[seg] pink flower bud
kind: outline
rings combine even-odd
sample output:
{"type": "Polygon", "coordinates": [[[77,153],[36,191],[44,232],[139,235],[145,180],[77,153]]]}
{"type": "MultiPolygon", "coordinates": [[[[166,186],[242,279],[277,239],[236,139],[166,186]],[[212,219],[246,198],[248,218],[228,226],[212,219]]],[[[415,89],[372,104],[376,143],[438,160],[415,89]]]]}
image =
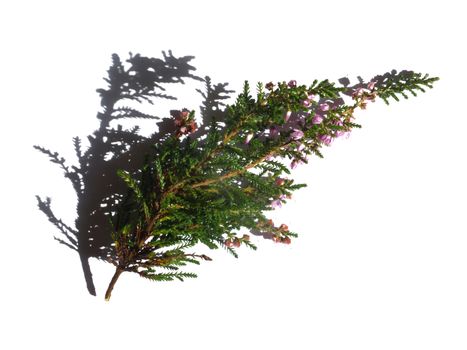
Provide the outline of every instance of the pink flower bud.
{"type": "Polygon", "coordinates": [[[312,119],[312,124],[316,124],[314,125],[321,124],[323,122],[324,118],[320,115],[316,114],[312,119]]]}
{"type": "Polygon", "coordinates": [[[288,84],[289,87],[292,88],[297,86],[297,84],[296,80],[290,80],[288,84]]]}
{"type": "Polygon", "coordinates": [[[329,135],[321,135],[319,138],[324,144],[329,145],[330,145],[332,141],[332,137],[329,135]]]}
{"type": "Polygon", "coordinates": [[[329,106],[327,103],[323,103],[319,105],[319,106],[322,111],[328,111],[330,107],[329,106]]]}
{"type": "MultiPolygon", "coordinates": [[[[290,165],[292,169],[294,169],[300,164],[304,163],[305,162],[300,159],[294,159],[291,163],[291,165],[290,165]]],[[[306,160],[308,160],[308,157],[305,157],[306,160]]]]}
{"type": "Polygon", "coordinates": [[[227,239],[224,243],[227,247],[232,247],[233,245],[233,243],[231,239],[227,239]]]}
{"type": "Polygon", "coordinates": [[[302,138],[303,138],[304,134],[303,131],[302,131],[298,129],[294,129],[294,131],[290,134],[292,135],[290,135],[293,140],[298,140],[302,138]]]}
{"type": "Polygon", "coordinates": [[[311,94],[307,94],[307,99],[311,101],[314,100],[315,96],[316,95],[314,95],[310,93],[311,94]]]}
{"type": "Polygon", "coordinates": [[[275,182],[276,185],[281,186],[285,183],[285,179],[279,177],[279,178],[276,179],[275,182]]]}
{"type": "Polygon", "coordinates": [[[274,208],[280,208],[282,207],[282,203],[280,199],[278,199],[271,202],[271,207],[274,208]]]}
{"type": "Polygon", "coordinates": [[[284,120],[286,123],[289,119],[292,113],[291,111],[287,111],[285,115],[284,116],[284,120]]]}
{"type": "Polygon", "coordinates": [[[337,120],[333,122],[334,125],[339,126],[343,126],[343,122],[341,120],[337,120]]]}
{"type": "Polygon", "coordinates": [[[369,88],[367,89],[373,90],[375,88],[376,82],[374,81],[370,81],[367,86],[369,88]]]}
{"type": "Polygon", "coordinates": [[[272,137],[276,137],[279,133],[278,128],[275,126],[271,126],[269,129],[269,136],[272,137]]]}
{"type": "Polygon", "coordinates": [[[306,107],[310,107],[311,103],[309,100],[304,100],[302,103],[303,106],[306,107]]]}
{"type": "Polygon", "coordinates": [[[363,89],[361,88],[357,88],[352,94],[352,98],[355,99],[359,96],[361,96],[363,93],[363,89]]]}
{"type": "Polygon", "coordinates": [[[287,245],[291,243],[291,241],[290,237],[283,237],[281,240],[281,241],[283,244],[287,244],[287,245]]]}
{"type": "Polygon", "coordinates": [[[254,135],[253,133],[249,133],[246,137],[244,142],[245,144],[249,144],[249,143],[253,137],[254,135]]]}
{"type": "Polygon", "coordinates": [[[297,151],[300,152],[304,150],[305,149],[305,145],[303,143],[299,144],[299,146],[297,147],[297,151]]]}

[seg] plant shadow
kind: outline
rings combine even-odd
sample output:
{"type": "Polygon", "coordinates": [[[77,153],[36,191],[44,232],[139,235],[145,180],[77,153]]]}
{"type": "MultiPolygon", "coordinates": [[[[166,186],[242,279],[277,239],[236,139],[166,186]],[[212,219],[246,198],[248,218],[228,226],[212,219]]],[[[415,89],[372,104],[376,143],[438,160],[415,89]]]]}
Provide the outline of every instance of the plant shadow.
{"type": "Polygon", "coordinates": [[[163,54],[163,58],[150,58],[131,54],[125,65],[116,54],[112,55],[112,64],[105,79],[109,88],[96,90],[100,94],[102,110],[96,115],[101,124],[94,133],[88,136],[89,147],[83,152],[80,137],[73,138],[74,148],[79,161],[78,165],[67,166],[66,160],[57,153],[40,146],[33,146],[62,169],[66,178],[70,181],[77,195],[77,217],[73,227],[65,223],[54,214],[49,197],[36,196],[39,208],[59,231],[59,236],[53,237],[60,243],[77,252],[79,256],[88,292],[92,295],[96,295],[89,259],[94,258],[112,263],[116,259],[111,235],[113,228],[109,219],[114,204],[125,196],[128,188],[117,174],[118,169],[133,173],[142,167],[146,155],[150,154],[152,146],[174,134],[176,127],[172,117],[161,118],[141,112],[127,105],[144,104],[152,104],[159,99],[177,99],[165,92],[167,84],[184,84],[187,79],[205,82],[205,91],[197,90],[203,97],[201,109],[202,122],[200,128],[191,136],[198,138],[203,137],[212,118],[223,120],[223,100],[228,99],[233,91],[227,89],[227,83],[213,84],[209,77],[202,78],[194,74],[195,67],[189,64],[193,56],[176,57],[169,51],[163,54]],[[150,119],[157,120],[157,129],[149,136],[141,135],[138,125],[128,130],[119,125],[115,127],[111,126],[112,121],[129,118],[150,119]],[[140,99],[141,92],[152,98],[145,101],[140,99]]]}

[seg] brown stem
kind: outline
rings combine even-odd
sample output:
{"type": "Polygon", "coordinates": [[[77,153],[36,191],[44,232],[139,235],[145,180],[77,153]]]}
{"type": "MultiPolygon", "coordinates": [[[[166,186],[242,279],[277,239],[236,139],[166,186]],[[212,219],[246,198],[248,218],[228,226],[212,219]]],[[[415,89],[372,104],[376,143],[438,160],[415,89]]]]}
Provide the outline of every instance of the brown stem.
{"type": "Polygon", "coordinates": [[[108,301],[110,300],[111,294],[114,287],[119,277],[124,271],[125,270],[117,266],[117,268],[110,282],[106,292],[105,295],[105,300],[108,301]]]}
{"type": "Polygon", "coordinates": [[[291,141],[289,141],[284,144],[278,146],[274,148],[274,149],[264,156],[248,164],[241,169],[236,170],[225,174],[216,178],[208,179],[201,182],[197,183],[191,185],[192,188],[202,187],[234,177],[243,173],[252,168],[253,168],[261,163],[265,160],[270,156],[274,155],[277,151],[283,147],[287,146],[291,141]]]}

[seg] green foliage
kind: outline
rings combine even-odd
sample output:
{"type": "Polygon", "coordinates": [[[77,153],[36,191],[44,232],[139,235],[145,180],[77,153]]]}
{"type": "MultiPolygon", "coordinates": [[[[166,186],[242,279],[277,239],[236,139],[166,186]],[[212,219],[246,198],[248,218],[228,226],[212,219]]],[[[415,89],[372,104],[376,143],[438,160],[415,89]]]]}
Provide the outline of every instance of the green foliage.
{"type": "MultiPolygon", "coordinates": [[[[120,252],[119,266],[132,266],[135,262],[127,257],[136,256],[152,267],[140,275],[155,280],[169,280],[195,276],[184,272],[164,273],[154,273],[153,267],[176,269],[186,262],[197,263],[196,259],[182,252],[186,248],[200,242],[212,250],[221,246],[237,258],[236,247],[243,244],[253,249],[257,248],[249,239],[237,237],[234,232],[244,227],[253,231],[267,227],[276,241],[290,242],[290,237],[297,236],[284,225],[277,227],[272,224],[265,225],[264,212],[282,204],[289,195],[306,184],[296,184],[290,179],[284,180],[282,176],[291,172],[279,158],[291,158],[295,162],[306,162],[309,154],[322,155],[318,149],[329,139],[360,125],[353,122],[353,111],[379,95],[386,103],[389,96],[398,100],[397,94],[407,97],[405,90],[415,95],[415,90],[424,91],[422,86],[430,86],[437,79],[410,72],[393,73],[375,78],[373,86],[349,92],[345,87],[337,87],[327,80],[313,82],[310,87],[296,86],[295,82],[279,83],[275,89],[271,83],[266,85],[269,91],[265,91],[262,83],[257,85],[257,99],[251,96],[249,83],[245,82],[243,90],[232,105],[226,106],[224,126],[213,117],[204,143],[188,135],[183,141],[178,134],[156,145],[152,160],[146,164],[147,181],[140,181],[124,172],[119,173],[130,189],[128,196],[136,210],[123,205],[117,212],[136,212],[145,217],[132,226],[132,234],[121,234],[116,246],[123,251],[128,249],[133,252],[126,255],[120,252]],[[330,101],[338,99],[341,93],[353,93],[355,104],[347,106],[341,103],[328,111],[330,101]],[[319,107],[328,113],[326,120],[306,127],[319,107]],[[150,191],[155,191],[152,205],[147,204],[146,200],[150,191]],[[156,254],[161,248],[173,246],[178,244],[178,248],[156,254]],[[271,128],[280,128],[279,135],[273,137],[271,128]],[[295,121],[287,120],[295,112],[295,121]],[[142,235],[146,243],[137,238],[142,235]],[[317,95],[322,100],[312,100],[317,95]]],[[[134,217],[116,214],[127,219],[117,225],[127,228],[134,217]]],[[[208,93],[213,93],[209,80],[207,86],[208,93]]]]}
{"type": "Polygon", "coordinates": [[[331,99],[338,98],[340,93],[345,91],[345,88],[341,87],[340,88],[335,86],[335,83],[329,82],[327,79],[322,81],[314,80],[309,89],[309,92],[313,94],[318,94],[325,98],[329,98],[331,99]]]}
{"type": "MultiPolygon", "coordinates": [[[[183,136],[175,134],[155,146],[153,154],[140,175],[123,172],[118,173],[129,187],[127,199],[117,210],[115,229],[123,228],[116,245],[120,259],[117,264],[131,271],[140,261],[144,261],[143,267],[150,266],[140,275],[155,280],[169,280],[195,276],[186,272],[155,273],[154,267],[177,270],[187,262],[198,263],[199,256],[184,253],[185,249],[200,243],[211,249],[223,248],[237,258],[236,250],[241,244],[253,249],[257,249],[248,236],[237,237],[238,230],[246,228],[253,232],[262,232],[263,236],[272,238],[277,242],[290,243],[290,237],[298,236],[284,224],[277,227],[265,218],[263,213],[283,204],[292,193],[307,184],[295,184],[293,180],[284,178],[291,170],[283,163],[284,158],[292,159],[292,163],[307,162],[307,156],[313,154],[323,157],[319,148],[327,144],[329,139],[361,126],[353,122],[353,111],[379,96],[386,102],[389,97],[406,96],[405,91],[415,94],[414,90],[423,91],[422,86],[430,86],[437,79],[410,72],[379,76],[367,87],[346,88],[337,86],[327,80],[315,81],[308,87],[304,85],[297,86],[295,82],[272,84],[257,84],[257,99],[252,97],[249,83],[245,81],[243,90],[232,105],[226,106],[224,119],[211,118],[206,138],[202,141],[191,135],[183,136]],[[341,94],[352,94],[355,104],[347,105],[340,101],[341,94]],[[313,122],[314,114],[327,112],[324,120],[318,123],[313,122]],[[128,215],[129,211],[138,214],[140,218],[128,215]],[[277,135],[273,135],[272,127],[278,129],[277,135]],[[132,226],[129,235],[127,232],[128,225],[132,226]],[[160,249],[173,247],[165,252],[160,249]],[[146,176],[144,182],[141,174],[146,176]]],[[[207,80],[207,94],[214,94],[211,83],[207,80]]],[[[209,113],[206,107],[202,113],[209,113]]]]}
{"type": "Polygon", "coordinates": [[[416,91],[425,92],[425,88],[432,88],[435,81],[440,79],[436,77],[430,77],[426,74],[417,73],[410,71],[403,71],[399,72],[393,71],[391,73],[387,73],[381,76],[374,78],[381,87],[378,91],[378,96],[383,99],[386,104],[389,104],[389,99],[392,98],[397,101],[401,100],[398,95],[402,96],[406,99],[408,99],[407,91],[414,96],[417,96],[416,91]]]}
{"type": "Polygon", "coordinates": [[[175,279],[177,279],[184,282],[184,278],[196,278],[197,276],[196,274],[192,273],[175,272],[173,273],[152,273],[142,274],[141,276],[149,279],[155,281],[172,281],[175,279]]]}

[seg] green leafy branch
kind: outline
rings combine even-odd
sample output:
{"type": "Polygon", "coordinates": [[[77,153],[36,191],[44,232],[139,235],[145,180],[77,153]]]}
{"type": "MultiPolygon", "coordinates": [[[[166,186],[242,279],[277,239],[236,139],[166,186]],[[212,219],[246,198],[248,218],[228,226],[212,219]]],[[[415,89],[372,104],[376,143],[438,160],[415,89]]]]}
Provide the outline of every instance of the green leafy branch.
{"type": "MultiPolygon", "coordinates": [[[[284,224],[277,227],[263,216],[263,212],[284,204],[294,191],[304,186],[284,177],[291,172],[283,162],[285,158],[292,159],[291,167],[307,162],[311,154],[321,155],[320,148],[360,125],[355,124],[353,114],[357,108],[365,108],[367,103],[379,97],[386,102],[388,97],[406,96],[406,91],[415,94],[414,90],[423,90],[422,86],[430,86],[437,79],[410,72],[377,77],[366,85],[353,88],[339,87],[327,80],[313,82],[310,86],[299,85],[294,81],[258,85],[256,98],[252,97],[248,81],[234,103],[226,106],[224,120],[211,119],[207,135],[203,142],[178,132],[155,147],[152,159],[146,163],[141,174],[150,177],[143,181],[126,173],[119,173],[130,189],[126,203],[135,203],[118,209],[114,222],[118,261],[113,262],[117,266],[116,276],[123,271],[133,271],[156,280],[182,279],[184,272],[156,274],[154,267],[177,269],[184,264],[186,256],[181,251],[200,242],[211,249],[222,247],[237,258],[236,248],[243,245],[256,249],[249,236],[237,237],[235,232],[243,227],[279,242],[288,244],[297,235],[284,224]],[[179,248],[157,253],[162,248],[176,245],[187,241],[183,249],[179,248]],[[339,97],[344,94],[351,94],[354,103],[348,105],[339,97]],[[135,270],[139,263],[144,272],[135,270]]],[[[108,299],[117,279],[112,279],[106,294],[108,299]]],[[[195,258],[188,262],[198,262],[195,258]]],[[[185,116],[191,119],[192,113],[185,116]]],[[[176,123],[183,124],[177,118],[176,123]]]]}

